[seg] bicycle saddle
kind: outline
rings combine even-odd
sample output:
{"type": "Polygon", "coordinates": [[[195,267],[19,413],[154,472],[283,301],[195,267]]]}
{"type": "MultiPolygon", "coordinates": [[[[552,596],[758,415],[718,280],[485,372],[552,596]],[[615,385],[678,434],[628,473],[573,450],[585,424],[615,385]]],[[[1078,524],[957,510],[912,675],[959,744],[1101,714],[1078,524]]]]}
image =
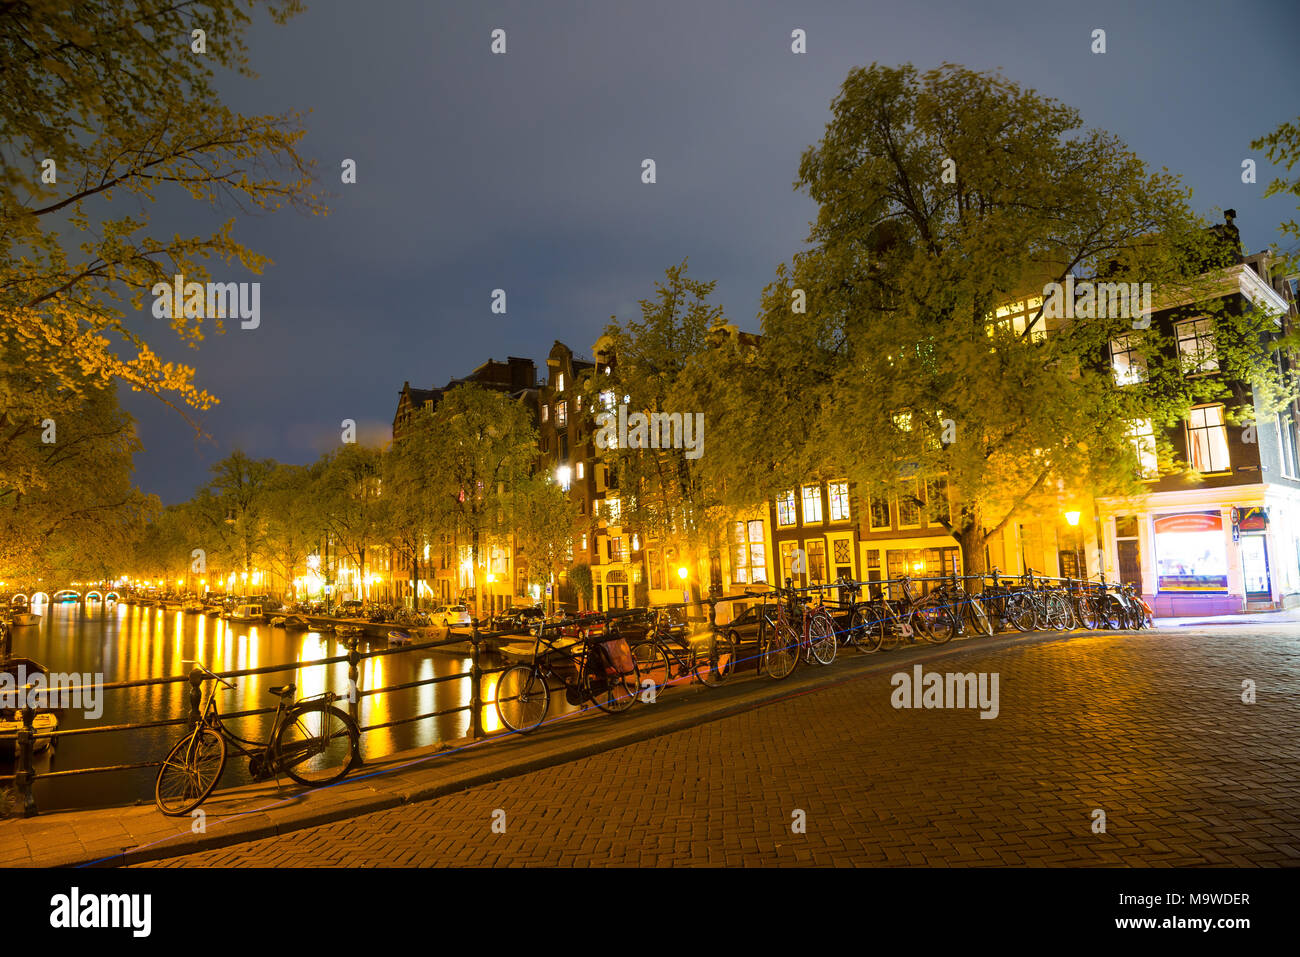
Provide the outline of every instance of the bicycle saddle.
{"type": "Polygon", "coordinates": [[[296,684],[287,684],[289,685],[269,687],[267,690],[269,694],[276,695],[282,697],[288,697],[293,695],[296,690],[296,684]]]}

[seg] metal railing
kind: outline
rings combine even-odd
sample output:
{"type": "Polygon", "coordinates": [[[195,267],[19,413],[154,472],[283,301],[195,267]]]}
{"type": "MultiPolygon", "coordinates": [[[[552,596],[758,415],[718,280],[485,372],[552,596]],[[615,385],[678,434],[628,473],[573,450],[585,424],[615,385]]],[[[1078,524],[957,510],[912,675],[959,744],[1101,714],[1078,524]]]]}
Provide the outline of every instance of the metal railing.
{"type": "MultiPolygon", "coordinates": [[[[361,734],[470,711],[469,730],[472,739],[484,738],[482,685],[485,677],[505,671],[504,667],[484,667],[481,656],[484,640],[516,635],[511,632],[480,632],[476,623],[468,636],[448,634],[448,638],[364,651],[359,650],[360,637],[347,639],[348,653],[303,662],[296,661],[220,673],[224,679],[294,671],[347,663],[349,693],[338,698],[347,704],[361,734]],[[359,684],[361,661],[462,645],[470,641],[470,670],[363,690],[359,684]],[[361,699],[468,678],[471,683],[470,703],[361,726],[359,716],[361,699]]],[[[189,712],[185,717],[39,732],[34,728],[35,710],[29,705],[18,709],[23,724],[17,732],[0,733],[0,748],[13,739],[15,760],[14,773],[0,775],[0,787],[12,782],[19,814],[27,818],[37,813],[34,789],[35,782],[94,774],[131,771],[161,766],[162,760],[146,761],[63,770],[38,772],[35,767],[35,740],[49,739],[51,748],[60,739],[99,734],[136,732],[147,729],[174,726],[194,727],[201,719],[202,687],[207,678],[198,668],[184,675],[106,683],[96,688],[105,692],[188,682],[189,686],[189,712]]],[[[223,712],[223,718],[245,718],[276,713],[275,706],[235,712],[223,712]]],[[[31,683],[22,688],[24,700],[30,702],[31,683]]],[[[86,689],[72,687],[61,689],[67,693],[86,689]]]]}

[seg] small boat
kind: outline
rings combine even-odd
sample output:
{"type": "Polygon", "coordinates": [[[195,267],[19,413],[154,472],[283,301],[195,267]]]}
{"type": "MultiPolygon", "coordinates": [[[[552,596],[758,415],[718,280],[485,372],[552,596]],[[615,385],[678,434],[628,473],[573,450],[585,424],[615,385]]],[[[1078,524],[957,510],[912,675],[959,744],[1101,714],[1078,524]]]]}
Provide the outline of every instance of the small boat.
{"type": "Polygon", "coordinates": [[[398,646],[410,644],[413,640],[412,634],[402,629],[392,629],[387,634],[390,645],[398,645],[398,646]]]}
{"type": "Polygon", "coordinates": [[[344,638],[349,638],[362,637],[365,633],[365,629],[360,626],[344,624],[345,625],[337,625],[334,630],[337,637],[344,638]]]}
{"type": "Polygon", "coordinates": [[[298,615],[288,615],[283,618],[282,624],[285,629],[290,630],[306,630],[311,627],[309,622],[305,617],[298,615]]]}
{"type": "Polygon", "coordinates": [[[262,623],[265,617],[262,604],[242,604],[237,606],[232,611],[222,616],[231,621],[255,622],[262,623]]]}
{"type": "MultiPolygon", "coordinates": [[[[58,729],[58,718],[51,712],[36,712],[33,717],[33,729],[35,733],[33,740],[33,753],[41,753],[52,745],[52,738],[48,735],[58,729]]],[[[15,733],[22,730],[23,724],[20,713],[8,718],[0,716],[0,736],[15,733]]],[[[0,709],[0,714],[10,713],[13,709],[0,709]]]]}
{"type": "MultiPolygon", "coordinates": [[[[53,711],[36,711],[33,716],[33,726],[36,736],[33,740],[33,751],[38,754],[49,748],[54,740],[48,735],[58,729],[58,717],[53,711]]],[[[0,671],[10,676],[13,683],[24,682],[32,675],[37,673],[48,675],[48,671],[41,665],[32,659],[14,656],[0,663],[0,671]]],[[[21,709],[14,707],[0,707],[0,735],[21,731],[23,726],[21,709]]],[[[12,689],[14,684],[6,683],[12,689]]]]}
{"type": "Polygon", "coordinates": [[[200,614],[205,612],[205,607],[201,601],[194,599],[185,602],[182,606],[183,613],[188,614],[200,614]]]}
{"type": "Polygon", "coordinates": [[[40,624],[41,615],[28,611],[20,611],[14,613],[11,618],[12,622],[14,626],[27,626],[40,624]]]}

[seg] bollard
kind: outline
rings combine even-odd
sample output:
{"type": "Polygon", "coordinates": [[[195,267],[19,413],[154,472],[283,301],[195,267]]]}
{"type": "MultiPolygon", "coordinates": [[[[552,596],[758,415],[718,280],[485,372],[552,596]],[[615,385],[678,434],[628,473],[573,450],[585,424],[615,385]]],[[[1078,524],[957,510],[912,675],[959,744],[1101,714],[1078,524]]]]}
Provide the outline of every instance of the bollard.
{"type": "Polygon", "coordinates": [[[22,817],[32,817],[38,813],[33,792],[33,782],[35,775],[33,765],[34,723],[34,711],[30,705],[22,709],[23,725],[17,736],[16,748],[15,786],[22,809],[22,817]]]}
{"type": "Polygon", "coordinates": [[[356,637],[348,638],[348,674],[349,686],[348,690],[349,714],[360,725],[359,712],[359,700],[358,687],[360,654],[358,650],[358,641],[356,637]]]}
{"type": "Polygon", "coordinates": [[[201,710],[203,673],[195,667],[189,675],[190,688],[191,728],[197,728],[201,722],[202,718],[201,710]]]}
{"type": "Polygon", "coordinates": [[[477,620],[473,625],[471,638],[472,644],[471,678],[472,684],[470,709],[471,707],[471,738],[477,740],[484,736],[482,724],[482,673],[480,661],[480,641],[477,620]]]}

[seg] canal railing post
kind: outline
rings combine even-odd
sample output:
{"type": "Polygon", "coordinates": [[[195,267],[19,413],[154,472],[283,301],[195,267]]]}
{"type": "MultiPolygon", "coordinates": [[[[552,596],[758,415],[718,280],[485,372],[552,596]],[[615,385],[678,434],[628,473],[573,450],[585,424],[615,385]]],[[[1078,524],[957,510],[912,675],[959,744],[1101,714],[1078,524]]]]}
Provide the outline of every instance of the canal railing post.
{"type": "Polygon", "coordinates": [[[348,639],[348,679],[349,685],[348,690],[349,714],[359,725],[359,699],[358,686],[360,653],[358,649],[359,645],[359,638],[353,637],[348,639]]]}
{"type": "Polygon", "coordinates": [[[471,693],[471,725],[470,732],[472,739],[477,740],[484,736],[482,722],[482,672],[480,660],[480,639],[477,618],[472,624],[471,693]]]}
{"type": "MultiPolygon", "coordinates": [[[[32,817],[38,813],[33,792],[33,780],[35,776],[33,764],[34,740],[34,719],[35,713],[28,698],[27,706],[22,708],[22,726],[17,735],[16,742],[16,751],[15,786],[23,817],[32,817]]],[[[26,694],[30,695],[30,684],[26,689],[26,694]]]]}
{"type": "Polygon", "coordinates": [[[203,673],[197,667],[189,674],[190,692],[190,718],[191,728],[197,728],[202,720],[201,710],[203,673]]]}

